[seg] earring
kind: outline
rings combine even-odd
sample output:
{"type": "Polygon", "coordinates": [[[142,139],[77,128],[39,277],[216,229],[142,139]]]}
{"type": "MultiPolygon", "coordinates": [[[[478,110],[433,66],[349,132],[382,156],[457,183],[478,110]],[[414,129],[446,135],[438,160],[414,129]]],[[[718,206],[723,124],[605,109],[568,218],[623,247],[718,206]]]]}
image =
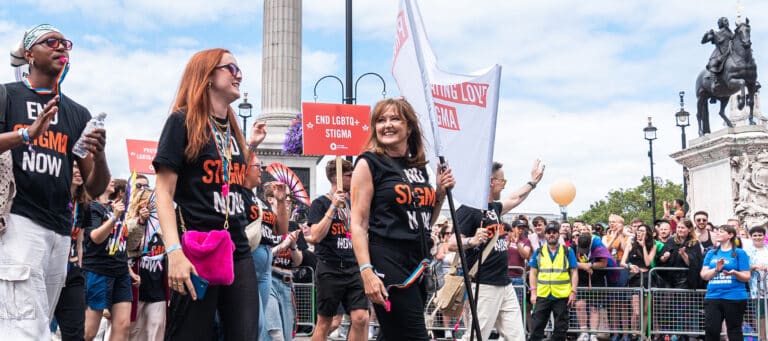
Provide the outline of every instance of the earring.
{"type": "Polygon", "coordinates": [[[212,82],[212,81],[209,81],[207,86],[209,90],[210,88],[211,90],[212,82]]]}
{"type": "Polygon", "coordinates": [[[31,60],[30,63],[31,66],[34,66],[35,62],[34,64],[34,60],[31,60]]]}

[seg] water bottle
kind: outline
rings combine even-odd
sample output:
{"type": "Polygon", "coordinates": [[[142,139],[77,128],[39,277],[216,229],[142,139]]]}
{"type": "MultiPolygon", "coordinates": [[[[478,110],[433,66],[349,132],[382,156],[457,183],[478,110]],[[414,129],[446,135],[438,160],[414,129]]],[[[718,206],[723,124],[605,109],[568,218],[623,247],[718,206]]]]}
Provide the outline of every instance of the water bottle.
{"type": "Polygon", "coordinates": [[[86,134],[93,131],[94,129],[101,128],[105,128],[105,119],[107,114],[103,112],[90,120],[84,129],[80,137],[76,142],[72,150],[72,153],[80,158],[84,158],[89,152],[85,147],[84,139],[86,134]]]}

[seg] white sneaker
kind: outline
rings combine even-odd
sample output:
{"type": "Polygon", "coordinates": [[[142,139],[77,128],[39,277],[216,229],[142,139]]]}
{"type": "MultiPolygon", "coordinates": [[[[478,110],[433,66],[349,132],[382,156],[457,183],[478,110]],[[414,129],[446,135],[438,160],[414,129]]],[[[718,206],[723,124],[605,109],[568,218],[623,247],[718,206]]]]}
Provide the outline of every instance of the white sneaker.
{"type": "Polygon", "coordinates": [[[599,340],[597,336],[593,334],[594,335],[590,335],[589,337],[589,341],[599,341],[599,340]]]}
{"type": "Polygon", "coordinates": [[[451,330],[446,330],[445,333],[445,338],[449,339],[453,339],[453,335],[451,330]]]}
{"type": "Polygon", "coordinates": [[[370,325],[372,326],[369,326],[368,335],[368,339],[370,340],[375,339],[375,333],[374,326],[370,325]]]}
{"type": "Polygon", "coordinates": [[[577,341],[590,341],[589,339],[590,335],[587,333],[581,333],[577,339],[577,341]]]}

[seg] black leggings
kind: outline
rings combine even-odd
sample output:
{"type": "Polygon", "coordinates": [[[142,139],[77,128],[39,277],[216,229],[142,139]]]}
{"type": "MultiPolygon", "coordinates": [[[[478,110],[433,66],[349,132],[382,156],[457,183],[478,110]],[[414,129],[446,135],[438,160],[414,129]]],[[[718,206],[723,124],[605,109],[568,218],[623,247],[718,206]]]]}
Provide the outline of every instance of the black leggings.
{"type": "Polygon", "coordinates": [[[234,282],[228,286],[212,286],[208,288],[205,297],[201,300],[193,301],[189,295],[181,295],[173,290],[168,311],[165,340],[213,340],[215,333],[214,323],[215,315],[218,309],[222,327],[224,331],[225,340],[257,340],[258,336],[259,310],[259,294],[253,258],[249,257],[234,261],[234,282]]]}
{"type": "Polygon", "coordinates": [[[62,341],[79,341],[84,340],[85,310],[86,310],[85,297],[85,283],[81,268],[68,264],[69,268],[64,288],[63,287],[54,314],[60,328],[62,341]]]}
{"type": "MultiPolygon", "coordinates": [[[[424,309],[426,301],[426,291],[419,281],[405,289],[389,289],[389,299],[391,303],[391,309],[388,313],[382,305],[373,304],[381,331],[378,338],[379,341],[386,340],[394,341],[399,340],[429,340],[424,319],[424,309]]],[[[401,284],[418,265],[421,260],[418,243],[401,243],[397,244],[379,241],[369,243],[369,250],[372,264],[377,272],[386,275],[382,280],[385,286],[392,284],[401,284]]]]}
{"type": "Polygon", "coordinates": [[[727,331],[728,340],[743,340],[742,324],[747,302],[747,300],[705,299],[704,305],[705,315],[705,341],[719,341],[720,337],[722,321],[725,320],[727,331]]]}

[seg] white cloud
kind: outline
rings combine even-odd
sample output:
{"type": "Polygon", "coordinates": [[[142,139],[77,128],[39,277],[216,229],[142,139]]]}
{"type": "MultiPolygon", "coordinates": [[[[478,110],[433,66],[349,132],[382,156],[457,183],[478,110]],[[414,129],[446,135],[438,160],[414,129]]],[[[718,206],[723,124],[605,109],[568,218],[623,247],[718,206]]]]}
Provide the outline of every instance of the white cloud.
{"type": "Polygon", "coordinates": [[[156,31],[165,29],[169,26],[178,27],[201,24],[241,24],[259,18],[263,7],[263,1],[254,1],[220,0],[216,1],[198,0],[169,0],[165,1],[149,0],[135,0],[131,1],[109,0],[92,1],[88,0],[71,0],[64,2],[52,0],[22,0],[22,2],[42,12],[55,8],[59,14],[79,15],[92,24],[109,25],[118,25],[128,28],[133,31],[156,31]]]}

